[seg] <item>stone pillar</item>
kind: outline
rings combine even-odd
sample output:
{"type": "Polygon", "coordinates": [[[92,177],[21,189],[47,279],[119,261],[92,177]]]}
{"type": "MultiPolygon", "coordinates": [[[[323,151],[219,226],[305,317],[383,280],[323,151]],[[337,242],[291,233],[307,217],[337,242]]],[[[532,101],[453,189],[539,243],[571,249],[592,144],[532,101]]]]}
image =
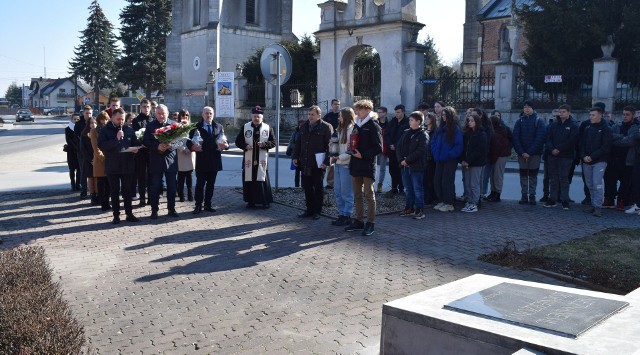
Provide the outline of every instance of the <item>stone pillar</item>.
{"type": "Polygon", "coordinates": [[[423,84],[420,82],[424,74],[424,52],[421,46],[409,46],[404,49],[405,63],[405,70],[402,71],[403,76],[401,82],[403,83],[402,98],[401,102],[405,104],[408,110],[413,110],[423,99],[423,84]]]}
{"type": "Polygon", "coordinates": [[[517,87],[516,84],[516,78],[519,66],[512,62],[508,61],[506,62],[500,63],[495,66],[495,84],[494,91],[495,109],[503,112],[512,110],[513,106],[513,101],[515,100],[517,87]]]}
{"type": "Polygon", "coordinates": [[[615,100],[616,92],[618,65],[618,60],[614,58],[603,58],[594,60],[592,95],[592,104],[599,101],[605,103],[608,112],[613,112],[615,100]]]}
{"type": "Polygon", "coordinates": [[[235,79],[235,97],[234,95],[235,103],[235,107],[243,107],[247,99],[247,89],[246,87],[247,83],[247,79],[243,76],[236,76],[235,79]]]}

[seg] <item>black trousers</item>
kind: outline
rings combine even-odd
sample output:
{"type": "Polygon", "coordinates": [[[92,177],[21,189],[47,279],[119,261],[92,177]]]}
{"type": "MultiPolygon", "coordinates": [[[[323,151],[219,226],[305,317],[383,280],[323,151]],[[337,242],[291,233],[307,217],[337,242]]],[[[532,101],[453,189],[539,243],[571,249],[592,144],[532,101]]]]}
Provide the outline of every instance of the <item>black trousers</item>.
{"type": "Polygon", "coordinates": [[[636,204],[636,205],[640,207],[640,164],[636,163],[632,168],[631,188],[632,194],[632,200],[631,202],[636,204]]]}
{"type": "Polygon", "coordinates": [[[150,176],[148,169],[149,167],[149,154],[147,149],[142,149],[135,155],[135,164],[136,168],[135,175],[135,183],[137,183],[137,190],[140,197],[140,202],[145,202],[146,197],[147,193],[147,187],[149,186],[150,176]]]}
{"type": "MultiPolygon", "coordinates": [[[[202,207],[203,203],[205,207],[212,207],[212,200],[214,189],[215,184],[217,176],[217,171],[207,172],[200,172],[196,171],[195,201],[195,207],[202,207]]],[[[191,179],[191,175],[189,173],[189,180],[191,179]]]]}
{"type": "Polygon", "coordinates": [[[398,160],[396,156],[396,150],[392,150],[388,156],[389,161],[388,165],[389,169],[389,173],[391,177],[391,189],[394,190],[403,191],[404,189],[401,173],[398,160]]]}
{"type": "Polygon", "coordinates": [[[184,191],[185,183],[186,181],[187,190],[190,197],[193,184],[192,183],[192,174],[193,170],[189,170],[191,171],[180,171],[178,172],[177,181],[177,192],[179,197],[184,199],[184,191]]]}
{"type": "Polygon", "coordinates": [[[437,199],[435,192],[435,188],[434,181],[435,174],[436,164],[434,160],[428,160],[423,180],[424,194],[424,201],[425,205],[433,204],[437,199]]]}
{"type": "Polygon", "coordinates": [[[131,190],[134,177],[134,173],[129,174],[113,174],[107,175],[112,203],[113,215],[118,217],[120,213],[120,192],[122,191],[125,213],[128,215],[132,214],[132,201],[131,190]]]}
{"type": "Polygon", "coordinates": [[[616,197],[623,200],[626,206],[627,202],[632,200],[631,187],[632,166],[626,166],[625,161],[617,161],[607,166],[604,176],[604,198],[614,201],[616,197]],[[620,182],[619,188],[618,186],[618,182],[620,182]]]}
{"type": "Polygon", "coordinates": [[[310,214],[320,214],[322,210],[324,195],[324,190],[323,183],[325,170],[317,168],[313,168],[311,169],[304,169],[301,177],[302,187],[305,194],[306,208],[306,212],[310,214]]]}
{"type": "Polygon", "coordinates": [[[110,190],[109,186],[108,179],[105,175],[104,177],[98,177],[97,180],[98,195],[100,202],[101,207],[105,210],[109,208],[110,190]]]}

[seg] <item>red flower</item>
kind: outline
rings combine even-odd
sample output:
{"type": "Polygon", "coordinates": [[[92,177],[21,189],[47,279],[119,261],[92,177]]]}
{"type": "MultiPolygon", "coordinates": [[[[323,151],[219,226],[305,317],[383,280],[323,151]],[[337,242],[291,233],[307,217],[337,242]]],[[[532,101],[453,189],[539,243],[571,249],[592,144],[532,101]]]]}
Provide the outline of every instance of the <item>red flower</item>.
{"type": "Polygon", "coordinates": [[[164,128],[162,127],[155,130],[156,135],[157,134],[162,133],[164,132],[164,128]]]}
{"type": "Polygon", "coordinates": [[[170,126],[171,128],[172,129],[177,129],[179,127],[178,123],[174,123],[170,126]]]}
{"type": "Polygon", "coordinates": [[[189,122],[185,119],[186,120],[182,120],[181,123],[183,125],[187,125],[188,123],[189,122]]]}

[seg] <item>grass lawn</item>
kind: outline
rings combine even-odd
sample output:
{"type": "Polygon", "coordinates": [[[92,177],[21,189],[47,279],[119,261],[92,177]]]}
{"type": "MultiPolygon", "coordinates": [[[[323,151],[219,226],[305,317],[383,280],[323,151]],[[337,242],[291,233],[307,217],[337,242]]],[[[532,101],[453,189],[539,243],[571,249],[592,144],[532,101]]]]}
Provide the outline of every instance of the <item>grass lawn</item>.
{"type": "Polygon", "coordinates": [[[504,247],[479,257],[478,259],[496,264],[515,267],[522,269],[529,268],[543,269],[582,280],[597,285],[623,293],[628,293],[640,287],[640,229],[636,228],[628,229],[612,228],[581,238],[571,240],[563,243],[530,249],[523,251],[518,251],[513,242],[507,242],[504,247]]]}

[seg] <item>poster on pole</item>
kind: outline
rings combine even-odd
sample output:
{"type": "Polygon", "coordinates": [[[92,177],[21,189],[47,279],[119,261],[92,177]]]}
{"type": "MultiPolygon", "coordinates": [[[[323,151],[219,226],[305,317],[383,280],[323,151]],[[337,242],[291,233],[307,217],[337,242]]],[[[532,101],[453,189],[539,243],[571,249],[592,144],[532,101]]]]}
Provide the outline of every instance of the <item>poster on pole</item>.
{"type": "Polygon", "coordinates": [[[216,92],[215,97],[215,113],[216,117],[234,117],[235,88],[234,83],[234,72],[216,72],[215,88],[216,92]]]}

